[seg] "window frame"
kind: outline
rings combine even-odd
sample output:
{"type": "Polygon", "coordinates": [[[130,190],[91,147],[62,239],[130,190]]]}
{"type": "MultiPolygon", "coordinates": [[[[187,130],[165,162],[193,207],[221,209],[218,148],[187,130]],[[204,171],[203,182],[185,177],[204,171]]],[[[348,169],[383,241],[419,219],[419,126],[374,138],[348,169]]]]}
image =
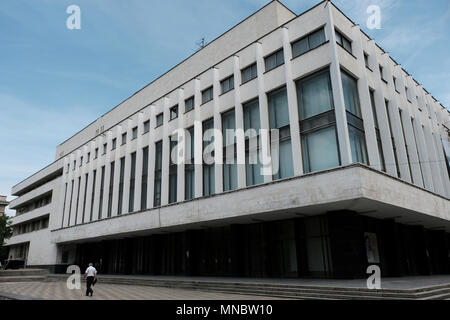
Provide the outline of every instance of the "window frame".
{"type": "Polygon", "coordinates": [[[224,94],[233,90],[234,90],[234,74],[231,75],[225,78],[220,81],[221,90],[221,94],[224,94]],[[224,83],[228,83],[228,90],[224,90],[224,83]]]}
{"type": "Polygon", "coordinates": [[[283,47],[278,49],[265,57],[264,58],[265,73],[266,73],[277,68],[278,67],[285,64],[284,53],[283,47]],[[270,58],[274,58],[275,59],[275,63],[272,67],[268,67],[268,62],[270,58]],[[279,58],[279,57],[281,57],[280,61],[279,58]]]}
{"type": "Polygon", "coordinates": [[[292,58],[293,59],[298,57],[302,55],[319,47],[328,42],[326,38],[325,29],[324,31],[324,26],[321,26],[321,27],[297,39],[291,42],[292,58]],[[322,30],[324,38],[324,41],[318,45],[312,48],[310,44],[310,37],[322,30]],[[300,42],[306,40],[307,46],[308,47],[306,51],[296,54],[294,50],[295,45],[300,42]]]}
{"type": "Polygon", "coordinates": [[[177,103],[176,105],[172,106],[169,110],[169,121],[173,120],[177,118],[178,118],[179,112],[179,107],[177,103]],[[174,111],[175,109],[175,116],[173,116],[174,111]]]}
{"type": "Polygon", "coordinates": [[[212,84],[211,86],[210,86],[206,88],[201,91],[202,102],[202,106],[203,105],[213,100],[214,98],[214,92],[212,84]],[[208,94],[206,93],[210,93],[210,96],[205,99],[205,94],[208,94]]]}
{"type": "Polygon", "coordinates": [[[254,62],[241,69],[241,85],[242,85],[255,79],[258,77],[257,63],[255,62],[254,62]],[[244,73],[248,70],[250,70],[251,77],[245,80],[244,79],[244,73]],[[255,74],[256,75],[252,76],[253,75],[252,71],[254,67],[255,69],[255,74]]]}
{"type": "Polygon", "coordinates": [[[353,55],[352,51],[353,49],[352,44],[352,40],[348,37],[342,32],[336,28],[335,29],[336,43],[349,53],[352,55],[353,55]],[[345,45],[345,40],[349,45],[350,47],[350,51],[345,45]],[[338,35],[341,40],[342,41],[338,41],[338,35]]]}
{"type": "Polygon", "coordinates": [[[184,103],[185,101],[185,109],[184,113],[186,113],[195,109],[195,97],[193,94],[192,96],[186,99],[185,99],[184,103]],[[186,109],[186,107],[188,104],[187,102],[192,100],[192,107],[190,109],[186,109]]]}
{"type": "Polygon", "coordinates": [[[161,112],[155,116],[155,128],[161,127],[164,123],[164,114],[165,113],[161,112]],[[158,119],[161,119],[161,123],[158,123],[158,119]]]}

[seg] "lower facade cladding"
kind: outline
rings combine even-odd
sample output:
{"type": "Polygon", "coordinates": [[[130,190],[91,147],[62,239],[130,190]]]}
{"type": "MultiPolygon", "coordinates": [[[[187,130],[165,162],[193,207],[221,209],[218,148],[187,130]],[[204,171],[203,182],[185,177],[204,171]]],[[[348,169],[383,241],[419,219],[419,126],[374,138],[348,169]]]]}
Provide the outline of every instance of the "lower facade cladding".
{"type": "Polygon", "coordinates": [[[427,230],[422,226],[409,226],[397,223],[393,220],[383,220],[360,216],[350,211],[342,211],[306,218],[299,218],[241,225],[232,225],[173,233],[85,243],[76,245],[75,264],[85,267],[92,262],[101,274],[136,274],[190,276],[209,276],[295,278],[300,277],[357,278],[366,277],[366,270],[369,265],[379,265],[382,276],[412,276],[450,273],[449,255],[450,235],[444,231],[427,230]]]}

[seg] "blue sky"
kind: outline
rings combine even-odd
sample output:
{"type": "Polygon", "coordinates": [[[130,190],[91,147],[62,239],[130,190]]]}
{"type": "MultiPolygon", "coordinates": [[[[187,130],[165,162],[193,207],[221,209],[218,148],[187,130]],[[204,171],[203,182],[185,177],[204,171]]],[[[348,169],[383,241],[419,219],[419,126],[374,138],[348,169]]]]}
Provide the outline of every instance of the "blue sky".
{"type": "MultiPolygon", "coordinates": [[[[266,4],[269,0],[168,0],[164,1],[148,0],[0,0],[0,7],[0,136],[1,145],[0,170],[0,194],[9,195],[12,186],[53,161],[57,145],[194,52],[197,41],[203,37],[210,41],[266,4]],[[73,3],[81,8],[81,30],[67,30],[66,25],[66,8],[73,3]]],[[[446,106],[450,107],[450,2],[446,0],[334,0],[335,4],[357,23],[430,92],[446,106]],[[365,23],[367,19],[366,8],[372,4],[381,6],[381,30],[368,30],[365,23]]],[[[315,5],[318,0],[284,0],[284,4],[298,14],[315,5]]]]}

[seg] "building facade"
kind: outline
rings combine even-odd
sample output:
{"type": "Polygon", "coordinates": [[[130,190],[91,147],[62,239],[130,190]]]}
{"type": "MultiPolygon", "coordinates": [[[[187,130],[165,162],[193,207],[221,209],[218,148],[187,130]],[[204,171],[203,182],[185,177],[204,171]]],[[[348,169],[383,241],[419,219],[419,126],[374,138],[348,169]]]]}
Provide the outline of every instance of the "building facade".
{"type": "Polygon", "coordinates": [[[0,195],[0,216],[4,215],[5,213],[6,207],[8,206],[9,202],[7,201],[7,197],[2,195],[0,195]]]}
{"type": "Polygon", "coordinates": [[[203,275],[257,277],[363,277],[368,265],[379,265],[384,276],[449,273],[450,223],[450,196],[449,165],[450,113],[407,72],[331,2],[324,1],[298,16],[277,1],[273,1],[176,66],[58,146],[54,162],[12,188],[16,197],[9,206],[18,212],[13,219],[14,235],[7,243],[12,255],[25,257],[29,266],[43,266],[62,273],[69,264],[85,265],[92,261],[102,273],[170,275],[203,275]],[[213,141],[217,143],[211,161],[202,156],[213,141]],[[219,138],[221,132],[235,132],[231,139],[219,138]],[[183,162],[172,156],[185,149],[183,162]],[[265,150],[272,161],[268,165],[261,157],[265,150]],[[205,137],[209,129],[216,129],[214,137],[205,137]]]}

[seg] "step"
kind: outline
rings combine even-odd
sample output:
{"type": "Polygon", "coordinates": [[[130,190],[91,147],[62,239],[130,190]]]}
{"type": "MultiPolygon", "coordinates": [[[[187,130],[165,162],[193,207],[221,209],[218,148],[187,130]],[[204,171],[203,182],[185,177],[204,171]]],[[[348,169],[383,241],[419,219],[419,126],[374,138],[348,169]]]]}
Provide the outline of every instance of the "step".
{"type": "Polygon", "coordinates": [[[431,290],[435,290],[441,288],[450,289],[450,285],[442,286],[436,286],[428,288],[424,288],[405,290],[372,290],[360,288],[325,287],[314,287],[283,285],[270,285],[272,286],[258,284],[236,283],[208,283],[185,281],[144,281],[136,279],[130,279],[104,278],[99,277],[99,281],[106,283],[129,284],[134,284],[155,286],[176,287],[185,287],[218,288],[216,287],[225,288],[252,288],[256,290],[280,290],[285,291],[287,290],[292,291],[311,290],[329,292],[329,291],[336,292],[336,291],[343,292],[357,292],[362,294],[375,295],[389,295],[404,294],[408,295],[425,294],[431,290]]]}
{"type": "Polygon", "coordinates": [[[0,278],[4,277],[15,276],[25,276],[44,275],[48,275],[49,273],[50,272],[46,269],[14,269],[12,270],[1,270],[0,273],[0,278]]]}
{"type": "MultiPolygon", "coordinates": [[[[317,286],[290,284],[256,283],[248,282],[229,282],[194,280],[149,279],[106,277],[99,277],[99,283],[131,285],[141,285],[159,287],[174,288],[217,292],[266,296],[294,299],[368,299],[372,300],[377,299],[393,299],[397,300],[404,299],[408,300],[415,299],[445,299],[450,293],[450,284],[443,284],[434,286],[411,289],[392,289],[372,290],[364,288],[317,286]]],[[[67,277],[64,275],[53,275],[49,277],[49,281],[58,281],[67,277]]]]}
{"type": "Polygon", "coordinates": [[[46,281],[47,278],[44,276],[36,275],[32,275],[34,276],[14,276],[4,277],[0,277],[0,283],[9,282],[41,282],[46,281]]]}

